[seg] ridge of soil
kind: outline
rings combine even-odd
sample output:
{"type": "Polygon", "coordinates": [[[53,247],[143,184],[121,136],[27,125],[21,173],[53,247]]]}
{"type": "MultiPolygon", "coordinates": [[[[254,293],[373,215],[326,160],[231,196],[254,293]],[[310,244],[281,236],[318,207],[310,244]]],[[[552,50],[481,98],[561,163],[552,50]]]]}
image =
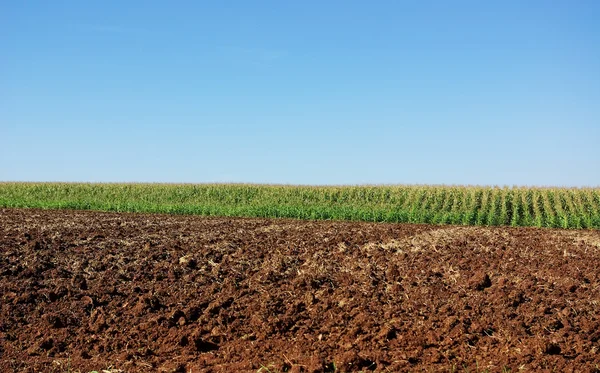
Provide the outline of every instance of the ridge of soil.
{"type": "Polygon", "coordinates": [[[600,372],[600,231],[494,227],[468,227],[345,222],[231,218],[18,209],[0,209],[0,372],[84,372],[107,369],[117,372],[345,372],[368,371],[384,372],[523,371],[600,372]]]}

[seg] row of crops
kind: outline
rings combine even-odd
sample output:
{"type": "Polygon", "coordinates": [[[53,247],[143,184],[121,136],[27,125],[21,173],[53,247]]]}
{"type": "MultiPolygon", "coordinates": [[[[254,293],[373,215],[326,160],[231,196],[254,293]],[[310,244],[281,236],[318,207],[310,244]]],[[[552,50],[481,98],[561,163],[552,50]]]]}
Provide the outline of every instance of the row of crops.
{"type": "Polygon", "coordinates": [[[189,214],[216,216],[277,217],[307,219],[324,219],[443,224],[528,226],[570,228],[600,228],[600,188],[554,188],[427,186],[297,186],[230,184],[110,184],[76,183],[0,183],[0,207],[16,207],[58,209],[87,209],[108,211],[189,214]]]}

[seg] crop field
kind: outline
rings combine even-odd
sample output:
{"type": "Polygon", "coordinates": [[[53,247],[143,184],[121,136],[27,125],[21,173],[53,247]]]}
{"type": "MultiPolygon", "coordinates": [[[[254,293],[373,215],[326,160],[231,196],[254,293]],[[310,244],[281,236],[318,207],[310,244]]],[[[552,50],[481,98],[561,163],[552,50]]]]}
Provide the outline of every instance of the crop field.
{"type": "MultiPolygon", "coordinates": [[[[600,372],[600,231],[545,228],[454,226],[281,219],[206,217],[181,215],[8,208],[0,208],[0,371],[73,373],[104,372],[316,372],[600,372]]],[[[495,189],[490,192],[491,198],[510,191],[495,189]]],[[[128,186],[112,188],[132,194],[128,186]]],[[[76,198],[63,193],[64,200],[76,198]]],[[[493,211],[503,211],[500,203],[493,211]]],[[[408,189],[421,194],[423,189],[408,189]]]]}
{"type": "Polygon", "coordinates": [[[442,224],[490,226],[522,226],[564,228],[600,228],[600,188],[553,188],[418,186],[359,186],[321,187],[231,184],[97,184],[55,183],[0,183],[0,207],[22,207],[52,209],[80,209],[106,211],[187,214],[214,216],[309,219],[314,220],[342,220],[376,222],[442,224]]]}
{"type": "Polygon", "coordinates": [[[479,372],[600,372],[600,189],[396,186],[319,187],[228,184],[198,185],[180,184],[0,183],[0,371],[72,373],[107,372],[263,372],[479,372]]]}

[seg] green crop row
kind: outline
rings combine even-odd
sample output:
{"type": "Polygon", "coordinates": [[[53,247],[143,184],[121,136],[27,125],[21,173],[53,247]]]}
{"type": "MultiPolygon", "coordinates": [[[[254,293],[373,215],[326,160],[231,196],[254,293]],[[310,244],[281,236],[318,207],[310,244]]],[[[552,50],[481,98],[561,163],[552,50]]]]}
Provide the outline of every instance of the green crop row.
{"type": "Polygon", "coordinates": [[[49,209],[84,209],[105,211],[192,214],[212,216],[278,217],[308,219],[357,220],[363,221],[502,226],[526,226],[572,228],[600,228],[600,188],[547,188],[435,186],[302,186],[227,184],[111,184],[75,183],[0,183],[0,207],[38,208],[49,209]]]}

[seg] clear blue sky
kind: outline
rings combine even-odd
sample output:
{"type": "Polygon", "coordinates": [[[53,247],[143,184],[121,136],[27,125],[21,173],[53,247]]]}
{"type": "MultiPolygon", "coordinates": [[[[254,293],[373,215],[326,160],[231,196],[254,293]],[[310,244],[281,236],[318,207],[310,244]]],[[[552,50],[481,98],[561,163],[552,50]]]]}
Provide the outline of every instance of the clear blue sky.
{"type": "Polygon", "coordinates": [[[0,4],[0,180],[47,181],[251,182],[266,183],[325,184],[402,183],[600,186],[600,1],[554,1],[211,1],[11,1],[0,4]]]}

